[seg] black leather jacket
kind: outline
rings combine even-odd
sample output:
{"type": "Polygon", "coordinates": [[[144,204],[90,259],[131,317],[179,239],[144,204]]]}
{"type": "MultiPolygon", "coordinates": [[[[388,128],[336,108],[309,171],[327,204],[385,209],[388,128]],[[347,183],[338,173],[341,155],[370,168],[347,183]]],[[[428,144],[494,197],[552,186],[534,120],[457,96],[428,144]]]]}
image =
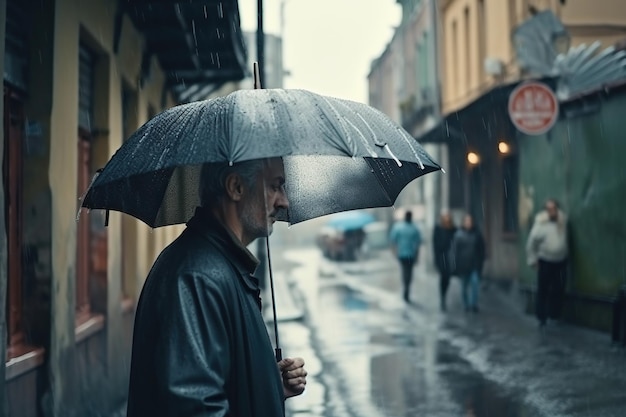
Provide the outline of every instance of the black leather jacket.
{"type": "Polygon", "coordinates": [[[261,314],[258,281],[251,276],[258,262],[235,237],[203,209],[199,209],[179,238],[161,253],[147,278],[138,304],[135,321],[127,417],[209,417],[282,417],[284,398],[282,383],[266,328],[261,314]]]}

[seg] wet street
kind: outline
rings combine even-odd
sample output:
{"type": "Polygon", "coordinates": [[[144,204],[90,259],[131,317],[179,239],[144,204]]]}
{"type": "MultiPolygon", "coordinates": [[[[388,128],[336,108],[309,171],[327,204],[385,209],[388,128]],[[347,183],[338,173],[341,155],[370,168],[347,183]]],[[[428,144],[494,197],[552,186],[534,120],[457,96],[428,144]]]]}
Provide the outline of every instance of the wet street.
{"type": "Polygon", "coordinates": [[[508,417],[561,416],[625,416],[626,410],[626,353],[609,346],[609,336],[565,324],[550,326],[541,333],[533,318],[523,313],[519,304],[514,298],[495,288],[483,288],[480,314],[465,313],[461,305],[459,281],[453,279],[448,296],[448,313],[439,312],[438,283],[436,276],[421,265],[416,268],[411,305],[404,304],[400,295],[398,266],[386,251],[364,262],[348,264],[332,263],[322,259],[318,250],[312,249],[275,251],[279,317],[279,333],[285,356],[303,356],[310,374],[307,392],[302,396],[288,401],[288,412],[292,417],[393,416],[504,416],[508,417]],[[284,295],[287,290],[293,295],[290,301],[284,295]]]}

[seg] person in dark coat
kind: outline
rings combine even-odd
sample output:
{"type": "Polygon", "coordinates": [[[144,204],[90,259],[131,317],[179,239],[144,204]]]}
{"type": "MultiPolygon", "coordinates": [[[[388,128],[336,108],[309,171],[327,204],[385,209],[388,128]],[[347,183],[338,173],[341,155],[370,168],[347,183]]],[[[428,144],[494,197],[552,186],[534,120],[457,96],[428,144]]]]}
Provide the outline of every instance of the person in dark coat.
{"type": "Polygon", "coordinates": [[[456,228],[453,223],[451,216],[447,211],[441,215],[439,224],[435,226],[433,234],[433,246],[435,266],[439,272],[440,278],[439,286],[440,290],[440,306],[442,311],[446,311],[446,296],[449,285],[451,273],[449,255],[451,243],[456,232],[456,228]]]}
{"type": "Polygon", "coordinates": [[[481,233],[475,226],[471,214],[464,217],[462,228],[457,230],[451,243],[450,254],[451,265],[455,275],[459,276],[463,282],[462,296],[466,311],[478,312],[478,301],[480,280],[485,258],[485,249],[484,240],[481,233]]]}
{"type": "Polygon", "coordinates": [[[281,417],[284,412],[284,399],[303,393],[306,381],[303,359],[290,357],[277,363],[261,312],[259,281],[252,275],[259,263],[245,247],[253,241],[270,233],[278,211],[289,207],[284,188],[284,169],[280,158],[246,162],[232,166],[221,164],[208,164],[203,167],[201,178],[201,205],[179,238],[162,252],[152,268],[144,285],[136,311],[127,412],[127,417],[218,417],[281,417]]]}

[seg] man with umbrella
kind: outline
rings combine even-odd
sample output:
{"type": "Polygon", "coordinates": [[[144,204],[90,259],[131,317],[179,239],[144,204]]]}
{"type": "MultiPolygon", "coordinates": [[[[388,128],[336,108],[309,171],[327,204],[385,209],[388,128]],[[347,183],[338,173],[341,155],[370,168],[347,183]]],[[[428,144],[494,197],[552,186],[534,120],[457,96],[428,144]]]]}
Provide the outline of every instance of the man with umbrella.
{"type": "Polygon", "coordinates": [[[128,408],[128,417],[161,416],[259,416],[276,417],[283,414],[283,399],[303,393],[306,381],[303,359],[284,359],[276,363],[260,311],[259,281],[251,275],[259,263],[245,247],[254,240],[270,234],[278,212],[288,208],[283,165],[280,158],[246,161],[232,166],[220,163],[206,164],[202,169],[200,185],[201,204],[180,237],[160,254],[147,279],[137,309],[134,333],[128,408]]]}
{"type": "Polygon", "coordinates": [[[258,262],[244,247],[255,239],[270,234],[273,221],[286,221],[293,224],[340,211],[393,205],[401,190],[416,178],[441,169],[410,135],[381,112],[363,104],[318,95],[304,90],[239,90],[224,97],[177,106],[158,115],[142,126],[125,142],[90,185],[81,206],[91,209],[117,210],[132,215],[152,227],[188,223],[186,231],[159,256],[143,288],[136,315],[128,411],[128,416],[281,416],[284,398],[302,393],[307,378],[302,359],[281,359],[276,327],[276,359],[271,352],[271,346],[259,308],[260,304],[258,281],[250,275],[258,262]]]}

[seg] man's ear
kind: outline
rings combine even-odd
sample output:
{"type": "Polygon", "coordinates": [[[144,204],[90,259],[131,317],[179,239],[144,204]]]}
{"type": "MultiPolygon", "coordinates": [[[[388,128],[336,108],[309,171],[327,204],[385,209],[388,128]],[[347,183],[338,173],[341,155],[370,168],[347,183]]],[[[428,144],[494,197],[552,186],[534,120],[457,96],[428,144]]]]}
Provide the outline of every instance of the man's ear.
{"type": "Polygon", "coordinates": [[[242,180],[240,176],[235,173],[231,173],[233,174],[228,175],[225,182],[226,193],[232,201],[241,201],[244,193],[244,185],[242,180]]]}

